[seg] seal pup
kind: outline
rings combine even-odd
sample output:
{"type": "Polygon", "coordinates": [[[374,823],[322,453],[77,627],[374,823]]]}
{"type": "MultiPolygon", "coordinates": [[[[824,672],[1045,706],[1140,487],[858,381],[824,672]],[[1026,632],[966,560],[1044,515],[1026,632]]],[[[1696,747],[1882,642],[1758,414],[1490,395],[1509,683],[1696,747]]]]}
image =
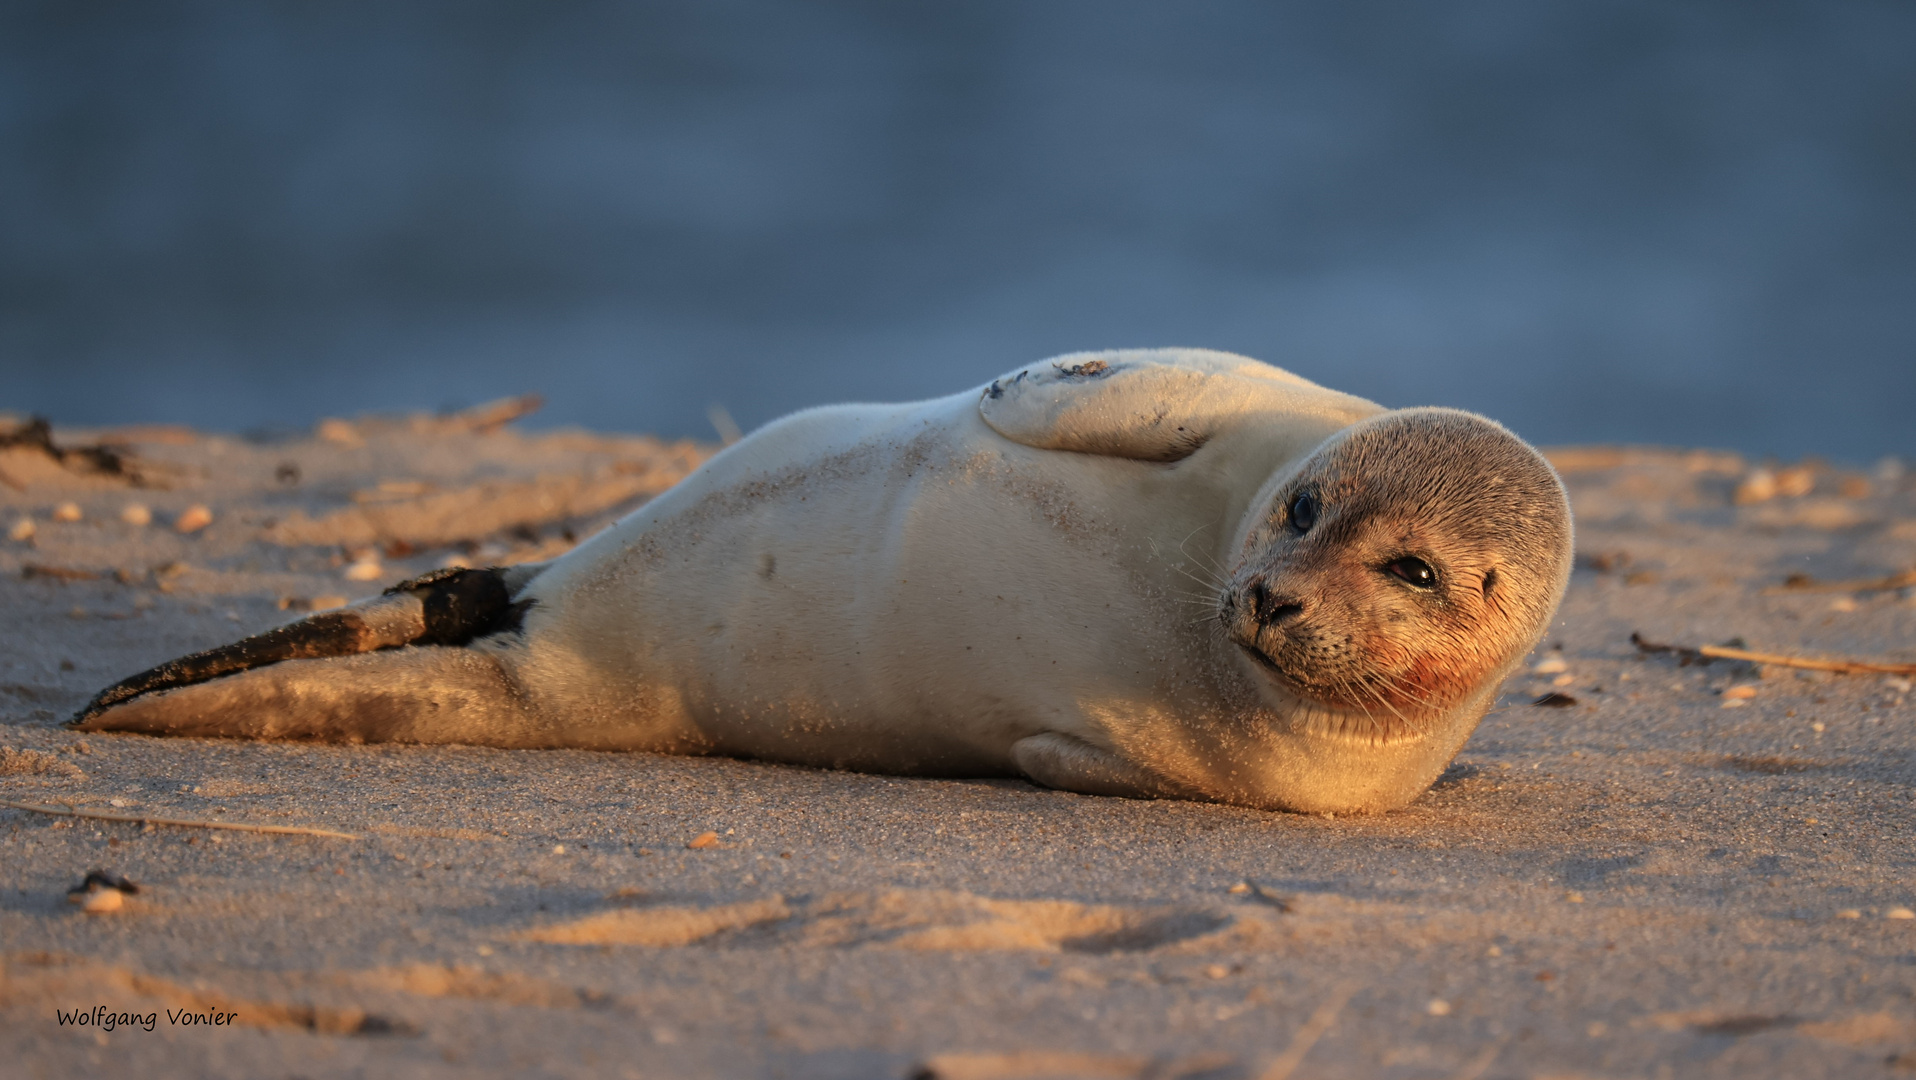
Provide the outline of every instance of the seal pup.
{"type": "Polygon", "coordinates": [[[834,406],[795,413],[721,452],[681,483],[557,560],[502,569],[440,571],[396,586],[377,598],[159,666],[105,690],[71,722],[85,731],[725,754],[807,765],[912,775],[1021,775],[1046,786],[1093,794],[1201,799],[1307,812],[1384,811],[1416,798],[1451,760],[1492,701],[1499,683],[1541,637],[1566,587],[1572,552],[1569,505],[1557,475],[1536,451],[1493,421],[1447,408],[1387,410],[1244,357],[1198,349],[1068,354],[950,397],[910,404],[834,406]]]}

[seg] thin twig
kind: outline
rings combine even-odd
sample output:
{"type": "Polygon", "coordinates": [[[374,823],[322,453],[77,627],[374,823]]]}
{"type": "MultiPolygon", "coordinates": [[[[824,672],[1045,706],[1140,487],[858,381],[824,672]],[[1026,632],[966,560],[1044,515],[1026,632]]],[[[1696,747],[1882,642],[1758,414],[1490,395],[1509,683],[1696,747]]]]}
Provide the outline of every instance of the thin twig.
{"type": "Polygon", "coordinates": [[[35,563],[25,563],[22,568],[22,578],[44,577],[53,578],[61,581],[90,580],[98,580],[106,576],[102,573],[89,570],[35,563]]]}
{"type": "Polygon", "coordinates": [[[109,821],[273,834],[303,835],[355,840],[362,838],[355,834],[310,827],[262,825],[239,823],[166,818],[139,815],[119,814],[54,807],[0,800],[0,807],[57,816],[109,821]]]}
{"type": "Polygon", "coordinates": [[[1639,650],[1646,653],[1673,653],[1682,663],[1705,662],[1714,659],[1738,660],[1758,664],[1850,674],[1916,675],[1916,663],[1892,663],[1847,659],[1825,660],[1759,652],[1734,647],[1706,645],[1695,647],[1655,643],[1643,639],[1640,634],[1633,632],[1631,639],[1639,650]]]}
{"type": "Polygon", "coordinates": [[[1354,982],[1345,982],[1334,989],[1313,1014],[1295,1033],[1289,1046],[1263,1073],[1260,1080],[1287,1080],[1309,1051],[1333,1024],[1337,1016],[1360,987],[1354,982]]]}
{"type": "Polygon", "coordinates": [[[1794,593],[1886,591],[1916,585],[1916,570],[1910,570],[1875,579],[1822,582],[1803,576],[1793,575],[1782,584],[1761,590],[1765,596],[1794,593]]]}
{"type": "Polygon", "coordinates": [[[487,433],[539,410],[545,402],[541,394],[531,393],[490,401],[461,411],[447,418],[450,422],[478,433],[487,433]]]}

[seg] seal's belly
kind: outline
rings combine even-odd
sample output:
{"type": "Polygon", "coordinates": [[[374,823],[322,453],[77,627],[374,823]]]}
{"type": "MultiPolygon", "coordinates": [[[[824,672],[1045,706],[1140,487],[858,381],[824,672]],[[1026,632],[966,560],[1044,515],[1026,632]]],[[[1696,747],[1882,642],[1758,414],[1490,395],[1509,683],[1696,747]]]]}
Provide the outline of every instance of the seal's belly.
{"type": "MultiPolygon", "coordinates": [[[[842,767],[958,774],[1012,772],[1010,745],[1034,733],[1082,729],[1087,701],[1163,699],[1200,660],[1185,639],[1195,585],[1177,572],[1151,536],[1120,531],[1094,493],[1118,487],[1090,473],[1139,465],[1086,456],[1060,469],[1056,453],[1039,469],[1025,466],[1033,452],[983,430],[968,399],[956,410],[937,402],[864,421],[861,436],[771,470],[737,468],[619,528],[617,555],[596,541],[571,574],[564,562],[539,580],[556,621],[529,620],[539,672],[576,671],[539,691],[555,696],[547,710],[624,727],[639,745],[712,751],[842,767]],[[581,703],[566,685],[593,687],[601,700],[581,703]]],[[[1162,532],[1181,536],[1191,512],[1169,500],[1162,532]]],[[[822,425],[842,422],[832,410],[787,421],[822,425]]]]}

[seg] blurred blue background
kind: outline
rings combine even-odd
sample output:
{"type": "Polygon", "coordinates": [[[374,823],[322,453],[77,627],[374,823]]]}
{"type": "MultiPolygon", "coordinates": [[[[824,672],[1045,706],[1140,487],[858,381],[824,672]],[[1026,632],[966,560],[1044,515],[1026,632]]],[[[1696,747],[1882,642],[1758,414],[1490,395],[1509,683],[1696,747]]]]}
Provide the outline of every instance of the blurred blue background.
{"type": "Polygon", "coordinates": [[[0,7],[0,403],[69,424],[167,420],[232,431],[309,423],[319,415],[454,406],[533,389],[550,399],[539,422],[713,437],[705,407],[721,401],[746,428],[807,404],[941,395],[1053,352],[1114,346],[1199,345],[1244,352],[1389,405],[1442,403],[1485,411],[1542,443],[1629,440],[1863,461],[1916,448],[1916,5],[1838,2],[1366,3],[881,2],[13,3],[0,7]]]}

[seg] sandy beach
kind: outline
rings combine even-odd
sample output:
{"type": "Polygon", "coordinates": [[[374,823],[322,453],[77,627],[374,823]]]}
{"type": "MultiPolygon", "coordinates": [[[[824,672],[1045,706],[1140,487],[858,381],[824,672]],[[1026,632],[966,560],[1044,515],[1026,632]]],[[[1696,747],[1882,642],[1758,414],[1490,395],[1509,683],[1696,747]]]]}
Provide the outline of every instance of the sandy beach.
{"type": "Polygon", "coordinates": [[[920,780],[643,754],[286,744],[70,734],[58,725],[98,689],[149,665],[365,595],[434,567],[547,559],[680,479],[716,448],[635,436],[519,431],[507,406],[491,412],[326,421],[312,431],[255,440],[172,428],[53,431],[48,445],[15,426],[0,467],[0,801],[129,820],[0,808],[0,1072],[11,1076],[452,1077],[1132,1078],[1871,1077],[1916,1072],[1916,764],[1911,679],[1646,653],[1631,640],[1916,663],[1916,596],[1895,576],[1916,566],[1916,479],[1894,467],[1765,466],[1722,452],[1581,447],[1550,451],[1574,496],[1579,564],[1557,625],[1436,787],[1406,810],[1376,817],[1309,817],[1209,805],[1083,797],[1004,780],[920,780]],[[112,911],[85,912],[67,894],[96,868],[137,882],[112,911]],[[292,827],[345,835],[267,832],[204,825],[292,827]]]}

